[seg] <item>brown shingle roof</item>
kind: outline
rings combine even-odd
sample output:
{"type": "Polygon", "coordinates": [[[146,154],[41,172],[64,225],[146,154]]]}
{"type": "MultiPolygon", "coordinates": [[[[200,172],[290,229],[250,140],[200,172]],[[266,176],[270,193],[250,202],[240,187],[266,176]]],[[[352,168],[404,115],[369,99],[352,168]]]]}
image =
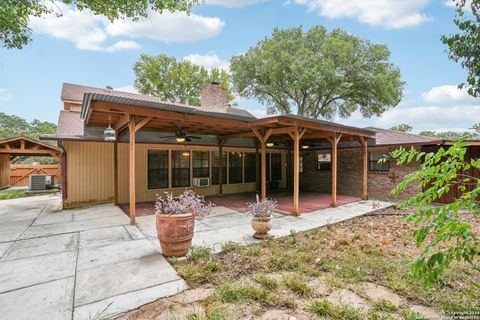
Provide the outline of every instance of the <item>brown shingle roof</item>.
{"type": "MultiPolygon", "coordinates": [[[[182,104],[167,102],[161,100],[160,98],[152,96],[133,93],[114,90],[86,86],[74,84],[67,83],[63,83],[61,95],[61,99],[64,101],[77,101],[81,103],[83,100],[85,93],[91,93],[102,94],[117,97],[129,99],[145,101],[149,102],[162,103],[181,106],[186,107],[194,107],[182,104]]],[[[230,107],[227,109],[227,113],[242,116],[255,118],[251,113],[246,110],[238,108],[230,107]]]]}
{"type": "Polygon", "coordinates": [[[376,145],[398,145],[421,144],[432,144],[441,143],[442,139],[410,133],[391,130],[372,127],[365,128],[376,132],[376,145]]]}
{"type": "Polygon", "coordinates": [[[56,134],[67,135],[84,135],[84,125],[79,112],[64,111],[60,111],[57,128],[56,134]]]}

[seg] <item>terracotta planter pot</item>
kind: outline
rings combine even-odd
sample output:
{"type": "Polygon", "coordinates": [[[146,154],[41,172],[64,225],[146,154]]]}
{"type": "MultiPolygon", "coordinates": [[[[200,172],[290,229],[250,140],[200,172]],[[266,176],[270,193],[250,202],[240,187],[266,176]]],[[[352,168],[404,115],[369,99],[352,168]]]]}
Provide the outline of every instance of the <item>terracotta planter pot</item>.
{"type": "Polygon", "coordinates": [[[164,256],[169,257],[175,256],[180,257],[186,255],[191,245],[191,241],[193,237],[194,229],[195,215],[192,213],[177,215],[166,215],[156,213],[156,222],[157,234],[162,250],[164,256]]]}
{"type": "Polygon", "coordinates": [[[254,238],[261,239],[266,239],[271,238],[274,236],[267,233],[272,229],[271,218],[265,218],[253,217],[251,223],[252,227],[255,232],[253,236],[254,238]]]}

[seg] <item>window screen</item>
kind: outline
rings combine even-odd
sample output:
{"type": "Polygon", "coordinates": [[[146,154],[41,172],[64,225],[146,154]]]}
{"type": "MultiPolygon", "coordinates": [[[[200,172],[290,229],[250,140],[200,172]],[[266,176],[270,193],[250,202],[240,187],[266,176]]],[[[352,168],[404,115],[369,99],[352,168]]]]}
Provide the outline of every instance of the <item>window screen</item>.
{"type": "Polygon", "coordinates": [[[172,151],[172,187],[186,187],[190,186],[190,151],[172,151]]]}
{"type": "Polygon", "coordinates": [[[168,188],[168,151],[160,150],[148,150],[148,189],[168,188]]]}

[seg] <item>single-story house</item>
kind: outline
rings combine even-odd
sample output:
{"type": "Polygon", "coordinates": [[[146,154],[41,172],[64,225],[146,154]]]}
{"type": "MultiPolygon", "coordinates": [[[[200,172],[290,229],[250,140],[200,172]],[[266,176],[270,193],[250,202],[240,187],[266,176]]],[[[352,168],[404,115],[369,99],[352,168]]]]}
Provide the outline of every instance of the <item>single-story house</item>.
{"type": "MultiPolygon", "coordinates": [[[[417,169],[416,165],[398,167],[389,163],[379,164],[378,160],[387,152],[401,146],[435,149],[449,142],[429,137],[374,128],[361,128],[294,115],[281,115],[257,119],[248,111],[228,105],[226,91],[215,83],[206,85],[202,90],[200,107],[162,101],[155,97],[118,91],[108,87],[104,89],[64,83],[61,95],[64,110],[60,111],[57,134],[41,136],[46,140],[56,140],[62,152],[63,206],[67,208],[89,204],[109,202],[128,205],[132,223],[134,222],[137,203],[152,202],[158,194],[165,192],[179,193],[188,187],[205,196],[219,196],[258,191],[263,199],[276,189],[291,190],[292,202],[291,214],[301,214],[299,202],[300,192],[328,193],[332,207],[338,205],[337,196],[353,196],[359,199],[376,198],[389,198],[391,189],[407,173],[417,169]]],[[[413,188],[400,195],[404,197],[419,191],[413,188]]],[[[474,151],[478,155],[478,147],[474,151]]]]}

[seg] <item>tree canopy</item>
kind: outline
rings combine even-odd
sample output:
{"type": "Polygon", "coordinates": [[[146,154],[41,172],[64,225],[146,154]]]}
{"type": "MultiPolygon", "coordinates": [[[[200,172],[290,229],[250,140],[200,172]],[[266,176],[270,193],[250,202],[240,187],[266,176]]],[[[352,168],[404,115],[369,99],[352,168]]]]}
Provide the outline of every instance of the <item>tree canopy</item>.
{"type": "MultiPolygon", "coordinates": [[[[38,17],[53,11],[46,1],[40,0],[2,0],[0,3],[0,41],[3,47],[21,49],[32,40],[31,35],[32,31],[28,25],[30,16],[34,16],[38,17]]],[[[90,9],[95,15],[103,15],[112,21],[116,19],[127,18],[131,18],[136,19],[147,16],[148,8],[160,12],[164,10],[177,11],[189,11],[192,5],[199,3],[199,0],[131,0],[127,1],[121,0],[59,0],[68,5],[71,5],[80,10],[90,9]]],[[[61,16],[61,12],[57,15],[61,16]]]]}
{"type": "MultiPolygon", "coordinates": [[[[38,140],[41,134],[50,134],[56,132],[56,124],[35,119],[30,122],[21,117],[13,115],[8,115],[0,111],[0,140],[4,140],[10,138],[18,136],[24,136],[38,140]]],[[[56,159],[49,157],[17,157],[14,162],[17,163],[30,163],[34,162],[45,163],[56,163],[56,159]]]]}
{"type": "Polygon", "coordinates": [[[413,127],[407,124],[401,124],[394,126],[389,129],[392,130],[402,132],[411,132],[413,128],[413,127]]]}
{"type": "Polygon", "coordinates": [[[196,65],[186,60],[178,60],[174,57],[162,54],[154,56],[143,54],[135,64],[133,68],[136,78],[134,85],[140,93],[156,96],[163,100],[168,101],[188,102],[188,104],[196,106],[200,105],[201,88],[205,85],[212,82],[218,82],[222,87],[228,91],[228,99],[233,101],[234,97],[229,87],[229,75],[224,69],[213,69],[209,70],[201,66],[196,65]]]}
{"type": "Polygon", "coordinates": [[[324,27],[316,26],[305,32],[301,27],[285,29],[275,29],[271,37],[263,39],[245,53],[232,58],[231,70],[234,89],[241,97],[254,98],[267,105],[269,114],[280,113],[284,114],[295,112],[300,115],[316,118],[332,119],[336,115],[346,118],[358,109],[364,117],[379,116],[386,110],[395,107],[401,100],[404,83],[401,79],[399,69],[389,62],[390,53],[386,45],[374,44],[369,41],[356,37],[338,29],[328,32],[324,27]]]}
{"type": "Polygon", "coordinates": [[[452,35],[443,35],[442,42],[448,46],[449,58],[458,63],[468,72],[466,83],[461,83],[459,87],[467,87],[469,94],[475,97],[480,97],[480,35],[480,0],[454,0],[456,5],[456,15],[454,22],[460,32],[452,35]]]}

